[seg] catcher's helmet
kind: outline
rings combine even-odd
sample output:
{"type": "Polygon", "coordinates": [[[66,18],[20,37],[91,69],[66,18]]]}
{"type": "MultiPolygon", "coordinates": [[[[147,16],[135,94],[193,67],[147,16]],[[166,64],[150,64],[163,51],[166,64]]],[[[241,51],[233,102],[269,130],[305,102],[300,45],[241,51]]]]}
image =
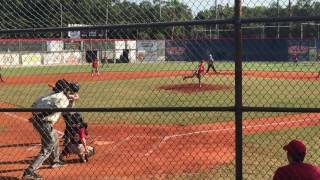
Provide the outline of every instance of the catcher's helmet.
{"type": "Polygon", "coordinates": [[[76,82],[72,82],[71,84],[70,82],[70,87],[71,91],[76,92],[78,92],[80,89],[80,84],[76,82]]]}
{"type": "Polygon", "coordinates": [[[55,89],[59,91],[69,90],[70,86],[69,82],[65,81],[67,80],[61,79],[63,80],[58,80],[55,84],[55,89]]]}

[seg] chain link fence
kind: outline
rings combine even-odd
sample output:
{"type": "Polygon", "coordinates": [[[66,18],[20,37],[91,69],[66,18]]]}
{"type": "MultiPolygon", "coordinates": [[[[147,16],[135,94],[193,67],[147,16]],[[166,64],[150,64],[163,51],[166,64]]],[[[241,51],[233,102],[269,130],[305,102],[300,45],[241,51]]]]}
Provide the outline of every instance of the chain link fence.
{"type": "Polygon", "coordinates": [[[272,179],[278,167],[288,164],[284,146],[294,139],[302,140],[308,150],[304,162],[317,166],[320,162],[318,156],[319,109],[320,43],[319,35],[320,13],[320,3],[315,0],[240,1],[222,0],[155,0],[151,1],[129,0],[49,0],[14,0],[2,2],[0,22],[0,155],[0,179],[34,178],[41,176],[46,179],[272,179]]]}

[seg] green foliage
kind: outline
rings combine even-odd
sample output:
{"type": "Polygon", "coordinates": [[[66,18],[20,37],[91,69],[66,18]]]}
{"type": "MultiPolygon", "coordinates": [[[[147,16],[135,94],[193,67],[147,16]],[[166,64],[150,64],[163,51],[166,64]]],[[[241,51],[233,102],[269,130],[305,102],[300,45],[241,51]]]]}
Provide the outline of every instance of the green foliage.
{"type": "MultiPolygon", "coordinates": [[[[214,19],[223,19],[233,17],[233,8],[228,4],[219,4],[219,0],[216,5],[204,9],[199,9],[198,12],[193,12],[195,9],[180,1],[175,0],[171,1],[154,0],[153,2],[149,1],[141,1],[137,2],[125,0],[110,0],[106,1],[102,0],[95,0],[91,1],[83,0],[39,0],[35,1],[25,0],[12,0],[2,4],[0,10],[3,14],[0,19],[0,23],[3,29],[45,28],[62,27],[66,27],[70,24],[97,25],[114,24],[146,23],[161,22],[197,20],[214,19]]],[[[309,16],[319,15],[320,3],[313,0],[299,0],[293,4],[272,3],[268,6],[260,5],[253,6],[250,4],[243,7],[243,17],[249,18],[258,17],[309,16]]],[[[192,27],[188,28],[176,27],[174,28],[171,27],[167,28],[151,28],[112,30],[108,30],[108,38],[132,38],[155,39],[169,39],[175,37],[189,37],[197,35],[195,30],[201,30],[202,27],[192,27]]],[[[26,34],[20,34],[2,35],[2,37],[21,37],[26,38],[49,37],[60,37],[61,33],[49,32],[51,33],[39,34],[34,33],[26,34]]],[[[315,36],[316,27],[309,27],[312,29],[305,32],[305,37],[315,36]]],[[[298,29],[300,24],[294,23],[291,30],[294,36],[299,36],[299,32],[293,30],[298,29]]],[[[219,29],[231,29],[233,25],[219,25],[219,29]]],[[[273,31],[266,29],[266,35],[275,37],[273,31]]],[[[289,29],[283,30],[282,35],[288,37],[289,29]]],[[[220,36],[228,37],[231,33],[221,32],[220,36]]],[[[67,33],[63,31],[62,35],[67,38],[67,33]]],[[[268,23],[264,25],[274,25],[274,23],[268,23]]],[[[280,25],[286,25],[286,23],[280,23],[280,25]]]]}

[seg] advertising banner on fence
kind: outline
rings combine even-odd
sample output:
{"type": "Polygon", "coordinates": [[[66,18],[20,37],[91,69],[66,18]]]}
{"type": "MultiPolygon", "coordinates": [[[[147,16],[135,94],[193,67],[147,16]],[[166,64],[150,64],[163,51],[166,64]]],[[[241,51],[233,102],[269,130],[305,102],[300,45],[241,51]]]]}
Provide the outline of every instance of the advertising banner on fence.
{"type": "Polygon", "coordinates": [[[63,41],[47,41],[47,51],[52,52],[63,51],[63,47],[64,43],[63,41]]]}
{"type": "Polygon", "coordinates": [[[165,45],[166,45],[164,40],[158,40],[160,41],[154,40],[144,40],[142,41],[137,41],[137,61],[143,62],[144,61],[164,61],[165,59],[165,45]]]}
{"type": "Polygon", "coordinates": [[[289,60],[296,61],[294,62],[300,61],[309,60],[309,49],[310,45],[308,44],[312,43],[308,40],[288,40],[288,48],[289,60]]]}
{"type": "Polygon", "coordinates": [[[320,40],[317,40],[316,42],[317,56],[317,60],[320,61],[320,40]]]}
{"type": "Polygon", "coordinates": [[[166,61],[186,61],[190,58],[188,58],[187,46],[187,42],[184,40],[177,41],[171,40],[167,40],[169,41],[165,41],[165,49],[166,61]]]}
{"type": "Polygon", "coordinates": [[[17,53],[4,53],[2,54],[1,52],[0,57],[0,65],[3,66],[10,66],[19,65],[19,54],[17,53]]]}
{"type": "Polygon", "coordinates": [[[136,51],[134,50],[130,50],[128,56],[130,64],[131,63],[136,63],[136,51]]]}
{"type": "Polygon", "coordinates": [[[82,54],[81,52],[66,52],[62,53],[63,62],[66,64],[79,64],[81,62],[82,54]]]}
{"type": "Polygon", "coordinates": [[[122,50],[126,48],[126,42],[124,41],[114,41],[114,45],[116,50],[122,50]]]}
{"type": "Polygon", "coordinates": [[[41,54],[39,53],[25,53],[27,54],[22,54],[21,58],[22,62],[22,65],[27,66],[34,66],[41,65],[41,54]]]}
{"type": "Polygon", "coordinates": [[[55,53],[53,52],[49,53],[43,53],[43,60],[44,64],[49,64],[47,65],[56,64],[62,64],[63,62],[63,60],[62,53],[58,52],[55,53]]]}
{"type": "Polygon", "coordinates": [[[132,40],[130,40],[125,43],[127,44],[126,48],[130,50],[135,50],[136,48],[136,41],[132,40]]]}

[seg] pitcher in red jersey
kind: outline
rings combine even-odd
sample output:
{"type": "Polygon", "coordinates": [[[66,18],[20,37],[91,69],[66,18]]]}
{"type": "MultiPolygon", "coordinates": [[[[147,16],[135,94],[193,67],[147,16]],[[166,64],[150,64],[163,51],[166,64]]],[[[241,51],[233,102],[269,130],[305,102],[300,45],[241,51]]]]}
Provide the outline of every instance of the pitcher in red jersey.
{"type": "Polygon", "coordinates": [[[194,71],[192,75],[186,76],[183,77],[183,80],[190,78],[198,77],[196,78],[198,78],[199,86],[199,87],[203,86],[201,84],[202,75],[203,77],[205,73],[205,61],[203,60],[201,60],[197,68],[198,69],[194,71]]]}

